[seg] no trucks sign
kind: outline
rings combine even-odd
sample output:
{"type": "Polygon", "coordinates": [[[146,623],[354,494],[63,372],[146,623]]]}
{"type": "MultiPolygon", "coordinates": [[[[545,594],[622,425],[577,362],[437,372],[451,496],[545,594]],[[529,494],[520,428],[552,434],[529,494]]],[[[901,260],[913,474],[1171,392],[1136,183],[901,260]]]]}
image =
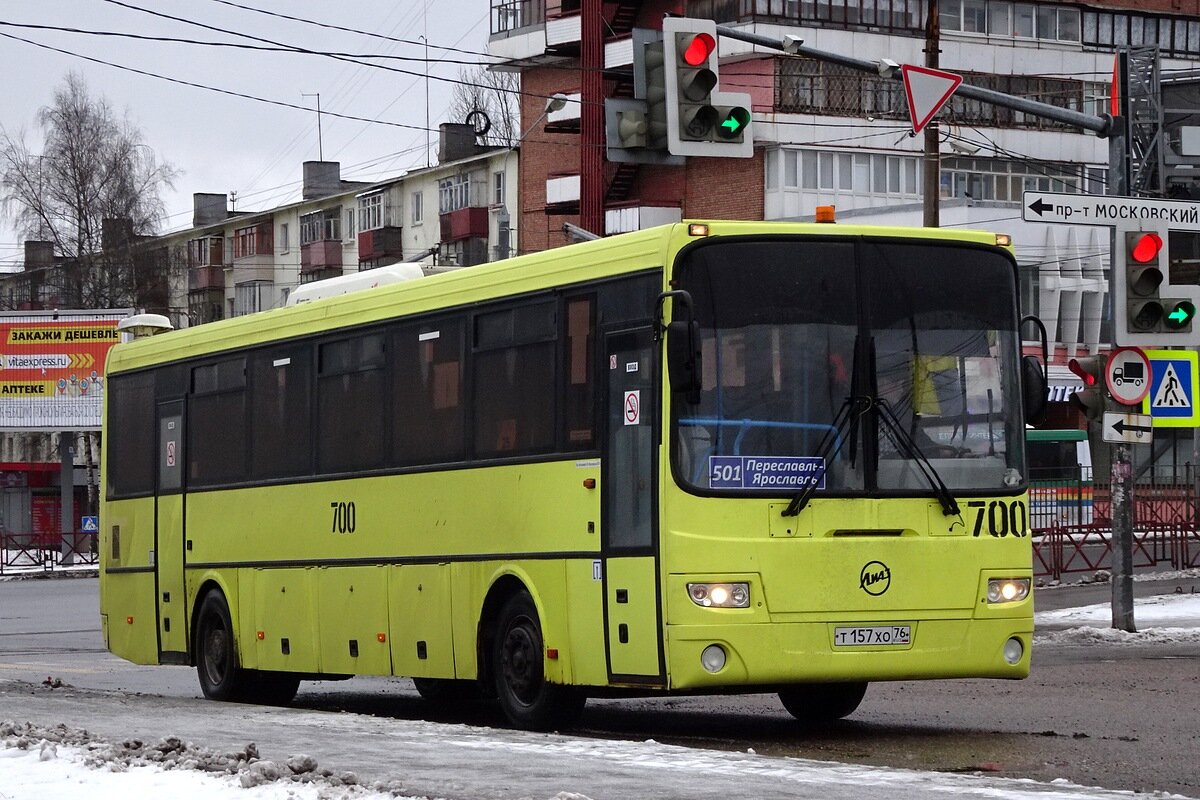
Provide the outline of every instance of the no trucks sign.
{"type": "Polygon", "coordinates": [[[0,315],[0,430],[80,431],[100,429],[104,385],[104,367],[109,349],[121,339],[115,325],[128,314],[124,311],[22,312],[0,315]]]}

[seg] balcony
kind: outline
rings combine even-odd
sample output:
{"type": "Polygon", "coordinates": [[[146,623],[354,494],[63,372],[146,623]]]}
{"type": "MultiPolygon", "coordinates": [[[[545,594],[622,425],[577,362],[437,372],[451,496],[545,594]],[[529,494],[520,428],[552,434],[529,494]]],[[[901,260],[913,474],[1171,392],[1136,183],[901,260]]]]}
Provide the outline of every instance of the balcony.
{"type": "Polygon", "coordinates": [[[211,264],[203,266],[193,266],[188,270],[189,286],[189,291],[213,289],[223,289],[225,285],[225,272],[222,264],[211,264]]]}
{"type": "Polygon", "coordinates": [[[340,275],[340,270],[343,265],[342,254],[342,242],[338,240],[322,240],[301,245],[301,274],[306,274],[336,268],[340,275]]]}
{"type": "Polygon", "coordinates": [[[454,210],[440,215],[441,242],[445,243],[470,238],[480,238],[487,239],[489,235],[489,215],[488,208],[481,206],[473,206],[454,210]]]}
{"type": "Polygon", "coordinates": [[[397,226],[386,226],[381,228],[361,231],[358,235],[358,258],[360,263],[370,261],[387,258],[400,258],[402,254],[402,228],[397,226]]]}

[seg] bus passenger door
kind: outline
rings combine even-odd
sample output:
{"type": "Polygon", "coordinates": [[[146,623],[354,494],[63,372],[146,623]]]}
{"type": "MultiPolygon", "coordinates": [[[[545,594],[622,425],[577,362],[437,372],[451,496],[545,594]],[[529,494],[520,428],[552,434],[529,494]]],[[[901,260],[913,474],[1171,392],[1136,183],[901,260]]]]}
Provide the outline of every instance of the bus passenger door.
{"type": "Polygon", "coordinates": [[[184,495],[183,488],[184,424],[184,401],[173,401],[159,404],[157,410],[158,433],[155,550],[156,605],[158,614],[158,636],[160,663],[187,663],[188,640],[187,635],[188,622],[184,580],[184,495]]]}
{"type": "Polygon", "coordinates": [[[603,462],[602,546],[604,565],[606,643],[610,678],[618,682],[661,684],[664,678],[662,670],[659,597],[655,551],[657,520],[655,467],[658,442],[656,368],[651,328],[609,334],[605,339],[607,386],[607,437],[603,462]]]}

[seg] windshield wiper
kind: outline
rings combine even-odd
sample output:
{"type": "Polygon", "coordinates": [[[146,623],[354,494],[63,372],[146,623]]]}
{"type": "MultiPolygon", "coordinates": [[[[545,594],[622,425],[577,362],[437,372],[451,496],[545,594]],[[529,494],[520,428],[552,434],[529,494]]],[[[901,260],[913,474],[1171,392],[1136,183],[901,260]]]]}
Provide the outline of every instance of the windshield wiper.
{"type": "Polygon", "coordinates": [[[952,493],[911,435],[905,430],[886,399],[878,398],[874,402],[875,407],[882,411],[878,416],[883,422],[893,441],[902,454],[916,463],[921,473],[933,490],[942,507],[944,516],[953,516],[961,514],[960,509],[952,493]]]}
{"type": "Polygon", "coordinates": [[[829,462],[840,453],[849,433],[857,432],[857,421],[865,411],[870,408],[872,402],[869,397],[853,397],[847,397],[818,446],[815,455],[822,460],[820,468],[809,483],[798,493],[780,515],[785,517],[798,515],[807,505],[827,472],[829,462]]]}

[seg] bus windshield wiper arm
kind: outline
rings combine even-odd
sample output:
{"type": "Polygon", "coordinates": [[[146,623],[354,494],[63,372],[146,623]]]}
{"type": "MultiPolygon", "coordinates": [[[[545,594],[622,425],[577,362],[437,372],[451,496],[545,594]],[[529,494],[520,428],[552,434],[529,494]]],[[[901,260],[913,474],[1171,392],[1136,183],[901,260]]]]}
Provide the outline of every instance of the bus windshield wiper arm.
{"type": "Polygon", "coordinates": [[[865,410],[870,407],[871,401],[869,397],[847,397],[835,417],[832,425],[827,431],[818,446],[816,454],[822,461],[820,468],[809,483],[795,496],[781,515],[785,517],[798,515],[806,506],[827,472],[829,461],[839,454],[846,440],[848,431],[856,429],[858,419],[865,410]]]}
{"type": "Polygon", "coordinates": [[[880,409],[879,417],[902,454],[916,463],[920,472],[930,485],[941,505],[945,516],[960,515],[960,509],[952,493],[913,438],[904,428],[896,416],[887,400],[878,397],[875,401],[875,407],[880,409]]]}

